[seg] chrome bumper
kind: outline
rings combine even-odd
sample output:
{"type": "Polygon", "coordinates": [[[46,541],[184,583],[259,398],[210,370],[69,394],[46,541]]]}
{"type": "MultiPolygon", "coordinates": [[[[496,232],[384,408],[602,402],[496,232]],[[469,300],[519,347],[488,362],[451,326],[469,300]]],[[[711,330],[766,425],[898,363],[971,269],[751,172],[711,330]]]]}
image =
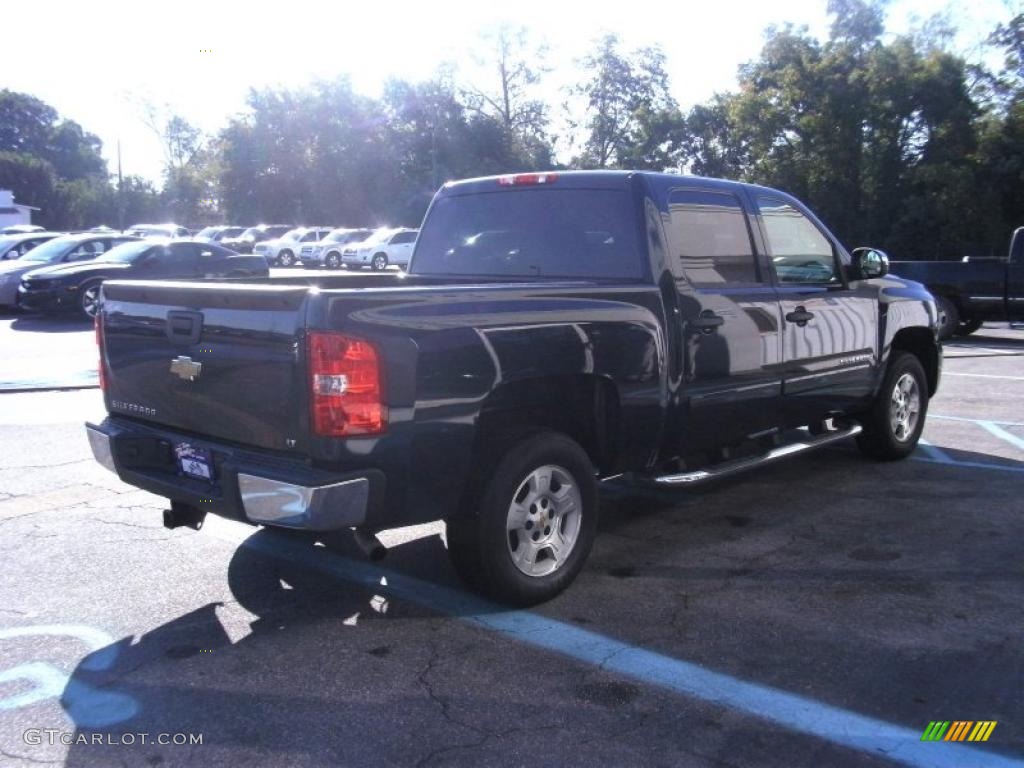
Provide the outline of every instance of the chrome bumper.
{"type": "MultiPolygon", "coordinates": [[[[327,531],[358,526],[366,521],[370,497],[370,480],[365,477],[357,477],[330,484],[307,486],[252,474],[235,464],[238,468],[224,467],[221,486],[236,483],[241,506],[231,517],[239,517],[238,511],[251,523],[315,531],[327,531]]],[[[97,462],[129,483],[150,491],[197,507],[208,508],[200,492],[192,490],[178,477],[167,471],[153,472],[117,466],[114,437],[87,423],[86,430],[92,452],[97,462]]],[[[216,506],[210,511],[218,512],[216,506]]]]}
{"type": "Polygon", "coordinates": [[[327,531],[357,525],[363,522],[369,497],[369,481],[363,477],[325,486],[307,487],[238,472],[238,485],[245,514],[251,521],[262,524],[319,531],[327,531]]]}

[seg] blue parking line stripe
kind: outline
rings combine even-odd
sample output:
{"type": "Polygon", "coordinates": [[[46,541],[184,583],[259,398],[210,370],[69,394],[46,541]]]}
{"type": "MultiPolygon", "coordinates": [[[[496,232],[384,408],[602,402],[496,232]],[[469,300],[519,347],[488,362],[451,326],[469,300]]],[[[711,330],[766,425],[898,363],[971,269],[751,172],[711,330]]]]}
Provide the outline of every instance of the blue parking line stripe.
{"type": "Polygon", "coordinates": [[[980,424],[984,421],[988,423],[1004,426],[1015,426],[1017,427],[1024,426],[1024,422],[1014,422],[994,420],[985,420],[972,418],[952,416],[948,415],[929,413],[927,419],[934,419],[972,423],[976,424],[980,424]]]}
{"type": "Polygon", "coordinates": [[[952,464],[957,463],[952,457],[940,448],[921,438],[918,444],[919,450],[936,463],[952,464]]]}
{"type": "Polygon", "coordinates": [[[1024,451],[1024,439],[1021,438],[1007,431],[992,421],[983,420],[976,422],[984,429],[994,436],[1012,445],[1018,449],[1024,451]]]}
{"type": "Polygon", "coordinates": [[[912,460],[928,463],[942,464],[947,466],[979,469],[1017,473],[1024,473],[1024,465],[1013,466],[979,462],[962,461],[954,458],[950,461],[944,461],[924,456],[910,456],[912,460]]]}
{"type": "Polygon", "coordinates": [[[388,593],[521,642],[702,701],[726,707],[806,735],[816,737],[832,743],[920,768],[959,768],[967,763],[978,768],[1024,768],[1024,761],[989,753],[958,743],[929,743],[920,741],[920,729],[905,728],[767,686],[751,683],[527,611],[506,609],[468,593],[353,560],[288,539],[257,534],[246,539],[242,545],[274,557],[285,558],[326,575],[388,593]]]}

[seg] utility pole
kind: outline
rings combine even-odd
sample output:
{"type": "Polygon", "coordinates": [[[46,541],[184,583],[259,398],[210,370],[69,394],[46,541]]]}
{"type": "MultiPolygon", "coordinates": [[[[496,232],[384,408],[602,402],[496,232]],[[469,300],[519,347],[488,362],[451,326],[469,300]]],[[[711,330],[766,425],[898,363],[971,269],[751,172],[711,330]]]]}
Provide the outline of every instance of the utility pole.
{"type": "Polygon", "coordinates": [[[125,228],[125,210],[123,188],[123,175],[122,170],[121,147],[120,139],[118,139],[117,144],[118,183],[118,229],[123,232],[125,228]]]}

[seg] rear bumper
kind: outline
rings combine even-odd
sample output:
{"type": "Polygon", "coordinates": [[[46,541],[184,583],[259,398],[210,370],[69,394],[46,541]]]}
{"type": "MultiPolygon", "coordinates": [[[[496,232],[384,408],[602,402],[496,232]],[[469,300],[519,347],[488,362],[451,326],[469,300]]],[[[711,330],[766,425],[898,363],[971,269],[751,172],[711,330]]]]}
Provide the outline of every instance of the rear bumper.
{"type": "Polygon", "coordinates": [[[245,522],[313,531],[329,531],[365,525],[373,510],[379,507],[383,499],[385,479],[382,473],[372,470],[349,473],[332,473],[310,467],[304,460],[212,442],[110,416],[99,425],[85,423],[87,435],[95,459],[127,483],[178,502],[225,517],[245,522]],[[179,472],[173,447],[183,442],[208,451],[213,458],[214,478],[209,481],[189,477],[179,472]]]}

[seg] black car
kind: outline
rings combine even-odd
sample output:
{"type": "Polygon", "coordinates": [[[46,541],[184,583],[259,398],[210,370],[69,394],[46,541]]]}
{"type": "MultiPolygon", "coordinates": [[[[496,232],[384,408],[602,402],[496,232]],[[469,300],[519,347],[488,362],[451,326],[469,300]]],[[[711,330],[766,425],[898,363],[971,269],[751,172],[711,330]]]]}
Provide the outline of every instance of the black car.
{"type": "Polygon", "coordinates": [[[220,242],[223,246],[240,253],[252,253],[256,243],[266,240],[279,238],[296,227],[293,225],[260,225],[247,228],[239,237],[226,237],[220,242]]]}
{"type": "Polygon", "coordinates": [[[263,257],[237,254],[218,245],[192,240],[164,241],[143,240],[123,244],[110,250],[101,257],[85,263],[66,264],[34,270],[24,275],[18,292],[18,304],[25,309],[48,312],[66,310],[77,311],[88,317],[94,316],[99,304],[100,285],[104,279],[180,279],[210,277],[263,277],[269,274],[267,263],[263,257]]]}

